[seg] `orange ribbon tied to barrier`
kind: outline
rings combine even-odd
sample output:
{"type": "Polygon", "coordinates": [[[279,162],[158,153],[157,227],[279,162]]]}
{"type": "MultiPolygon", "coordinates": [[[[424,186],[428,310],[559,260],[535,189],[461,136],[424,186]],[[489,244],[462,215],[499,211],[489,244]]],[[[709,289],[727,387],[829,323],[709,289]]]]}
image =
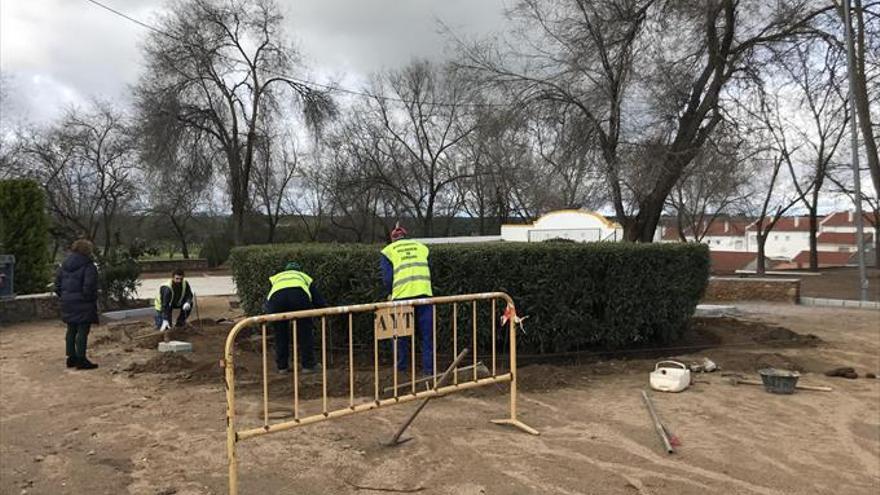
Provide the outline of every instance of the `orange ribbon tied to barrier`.
{"type": "Polygon", "coordinates": [[[528,316],[521,317],[516,314],[516,310],[514,306],[508,305],[505,309],[500,319],[502,326],[512,319],[515,324],[525,333],[523,322],[528,316]]]}

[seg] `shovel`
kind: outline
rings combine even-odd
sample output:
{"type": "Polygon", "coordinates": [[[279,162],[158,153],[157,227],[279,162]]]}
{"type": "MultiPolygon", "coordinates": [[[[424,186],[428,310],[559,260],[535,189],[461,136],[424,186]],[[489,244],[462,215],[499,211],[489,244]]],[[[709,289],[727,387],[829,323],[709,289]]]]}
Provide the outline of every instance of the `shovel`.
{"type": "MultiPolygon", "coordinates": [[[[399,439],[421,411],[434,396],[429,396],[424,399],[386,445],[390,447],[396,446],[406,442],[412,439],[411,436],[402,440],[399,439]]],[[[468,353],[468,349],[463,349],[458,355],[452,363],[438,380],[433,390],[441,388],[449,378],[453,371],[468,353]]]]}

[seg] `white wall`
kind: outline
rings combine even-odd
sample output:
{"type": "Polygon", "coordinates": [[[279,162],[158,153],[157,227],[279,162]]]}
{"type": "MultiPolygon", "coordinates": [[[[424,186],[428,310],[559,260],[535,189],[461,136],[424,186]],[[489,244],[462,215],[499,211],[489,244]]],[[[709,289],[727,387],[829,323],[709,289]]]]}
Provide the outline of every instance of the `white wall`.
{"type": "MultiPolygon", "coordinates": [[[[855,233],[856,231],[856,226],[824,226],[820,225],[819,232],[832,232],[855,233]]],[[[873,233],[875,228],[866,222],[865,221],[864,228],[864,233],[873,233]]]]}
{"type": "Polygon", "coordinates": [[[621,240],[623,236],[623,230],[619,225],[609,221],[599,214],[593,212],[578,210],[561,210],[543,215],[532,224],[518,225],[501,225],[501,236],[503,240],[524,242],[545,240],[551,238],[564,238],[579,241],[610,240],[621,240]]]}
{"type": "MultiPolygon", "coordinates": [[[[769,234],[765,244],[765,256],[773,258],[791,258],[803,251],[809,249],[809,232],[791,231],[771,231],[769,234]]],[[[748,252],[758,252],[757,232],[747,232],[748,240],[748,252]]]]}
{"type": "Polygon", "coordinates": [[[704,236],[703,243],[709,245],[710,249],[722,251],[746,251],[746,244],[743,236],[704,236]]]}
{"type": "MultiPolygon", "coordinates": [[[[822,252],[855,252],[859,249],[854,245],[843,244],[823,243],[818,243],[817,246],[817,251],[822,252]]],[[[870,250],[870,243],[866,243],[866,248],[870,250]]],[[[809,250],[808,246],[805,250],[809,250]]]]}

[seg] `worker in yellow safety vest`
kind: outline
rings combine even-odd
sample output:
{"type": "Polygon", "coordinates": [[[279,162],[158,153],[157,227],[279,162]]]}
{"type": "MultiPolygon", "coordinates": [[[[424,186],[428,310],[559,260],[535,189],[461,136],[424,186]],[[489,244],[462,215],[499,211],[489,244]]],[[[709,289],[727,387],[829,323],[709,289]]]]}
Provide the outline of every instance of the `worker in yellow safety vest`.
{"type": "MultiPolygon", "coordinates": [[[[284,270],[270,277],[271,288],[267,296],[265,308],[267,313],[280,313],[326,307],[327,305],[313,278],[301,271],[300,263],[291,261],[285,265],[284,270]]],[[[320,370],[320,364],[316,363],[314,349],[313,322],[311,318],[297,319],[297,342],[302,372],[307,374],[320,370]]],[[[279,321],[272,324],[273,328],[276,363],[278,373],[285,374],[290,372],[290,354],[292,327],[290,321],[279,321]]]]}
{"type": "MultiPolygon", "coordinates": [[[[433,296],[428,246],[408,238],[406,229],[397,224],[390,234],[391,242],[381,251],[380,265],[385,291],[390,294],[390,300],[402,300],[433,296]]],[[[432,333],[433,307],[429,305],[415,306],[416,327],[422,353],[422,372],[426,375],[433,375],[433,358],[432,333]]],[[[408,338],[398,339],[398,354],[397,369],[405,372],[408,366],[410,341],[408,338]]]]}
{"type": "Polygon", "coordinates": [[[171,279],[160,286],[159,291],[154,301],[154,309],[156,310],[155,321],[156,328],[163,332],[170,329],[174,309],[180,310],[174,327],[183,327],[192,310],[194,295],[182,269],[176,269],[173,273],[171,279]]]}

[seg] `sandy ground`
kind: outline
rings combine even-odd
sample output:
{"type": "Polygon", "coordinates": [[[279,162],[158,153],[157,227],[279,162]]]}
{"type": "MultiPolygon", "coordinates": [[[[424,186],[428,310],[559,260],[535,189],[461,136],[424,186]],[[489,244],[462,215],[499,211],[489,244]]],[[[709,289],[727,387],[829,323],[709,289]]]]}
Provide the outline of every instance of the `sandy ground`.
{"type": "MultiPolygon", "coordinates": [[[[648,360],[638,352],[629,359],[582,356],[567,363],[535,364],[521,368],[520,418],[541,431],[537,438],[487,422],[506,414],[506,387],[459,393],[432,402],[410,429],[414,440],[393,449],[382,445],[415,405],[407,404],[241,442],[241,493],[348,494],[384,493],[362,487],[430,494],[703,494],[876,493],[880,485],[880,380],[829,378],[820,373],[833,366],[854,366],[860,374],[880,371],[880,329],[877,312],[774,305],[743,307],[741,320],[701,320],[690,343],[711,347],[687,355],[665,350],[648,360]],[[790,396],[772,395],[755,386],[730,386],[720,374],[700,375],[692,388],[681,394],[652,394],[660,416],[683,443],[676,455],[664,454],[639,396],[652,363],[664,354],[690,360],[708,355],[728,371],[751,372],[767,363],[803,370],[802,383],[833,386],[833,393],[799,392],[790,396]]],[[[63,368],[63,328],[56,322],[20,324],[0,330],[0,494],[220,494],[226,491],[224,392],[216,360],[227,325],[209,325],[189,336],[197,351],[180,362],[160,359],[151,342],[129,341],[119,335],[137,330],[136,325],[94,329],[92,355],[102,368],[85,373],[63,368]]],[[[239,415],[246,424],[258,424],[258,358],[244,346],[239,415]]],[[[273,376],[270,388],[274,408],[289,403],[289,377],[273,376]]],[[[204,310],[213,318],[232,317],[224,298],[205,299],[204,310]]],[[[306,400],[302,407],[316,411],[320,401],[306,400]]]]}
{"type": "MultiPolygon", "coordinates": [[[[857,268],[848,267],[846,268],[829,268],[820,270],[818,276],[801,276],[801,295],[808,297],[843,299],[860,299],[859,273],[857,268]]],[[[874,301],[880,301],[880,269],[870,267],[865,271],[869,282],[868,299],[874,301]]]]}

